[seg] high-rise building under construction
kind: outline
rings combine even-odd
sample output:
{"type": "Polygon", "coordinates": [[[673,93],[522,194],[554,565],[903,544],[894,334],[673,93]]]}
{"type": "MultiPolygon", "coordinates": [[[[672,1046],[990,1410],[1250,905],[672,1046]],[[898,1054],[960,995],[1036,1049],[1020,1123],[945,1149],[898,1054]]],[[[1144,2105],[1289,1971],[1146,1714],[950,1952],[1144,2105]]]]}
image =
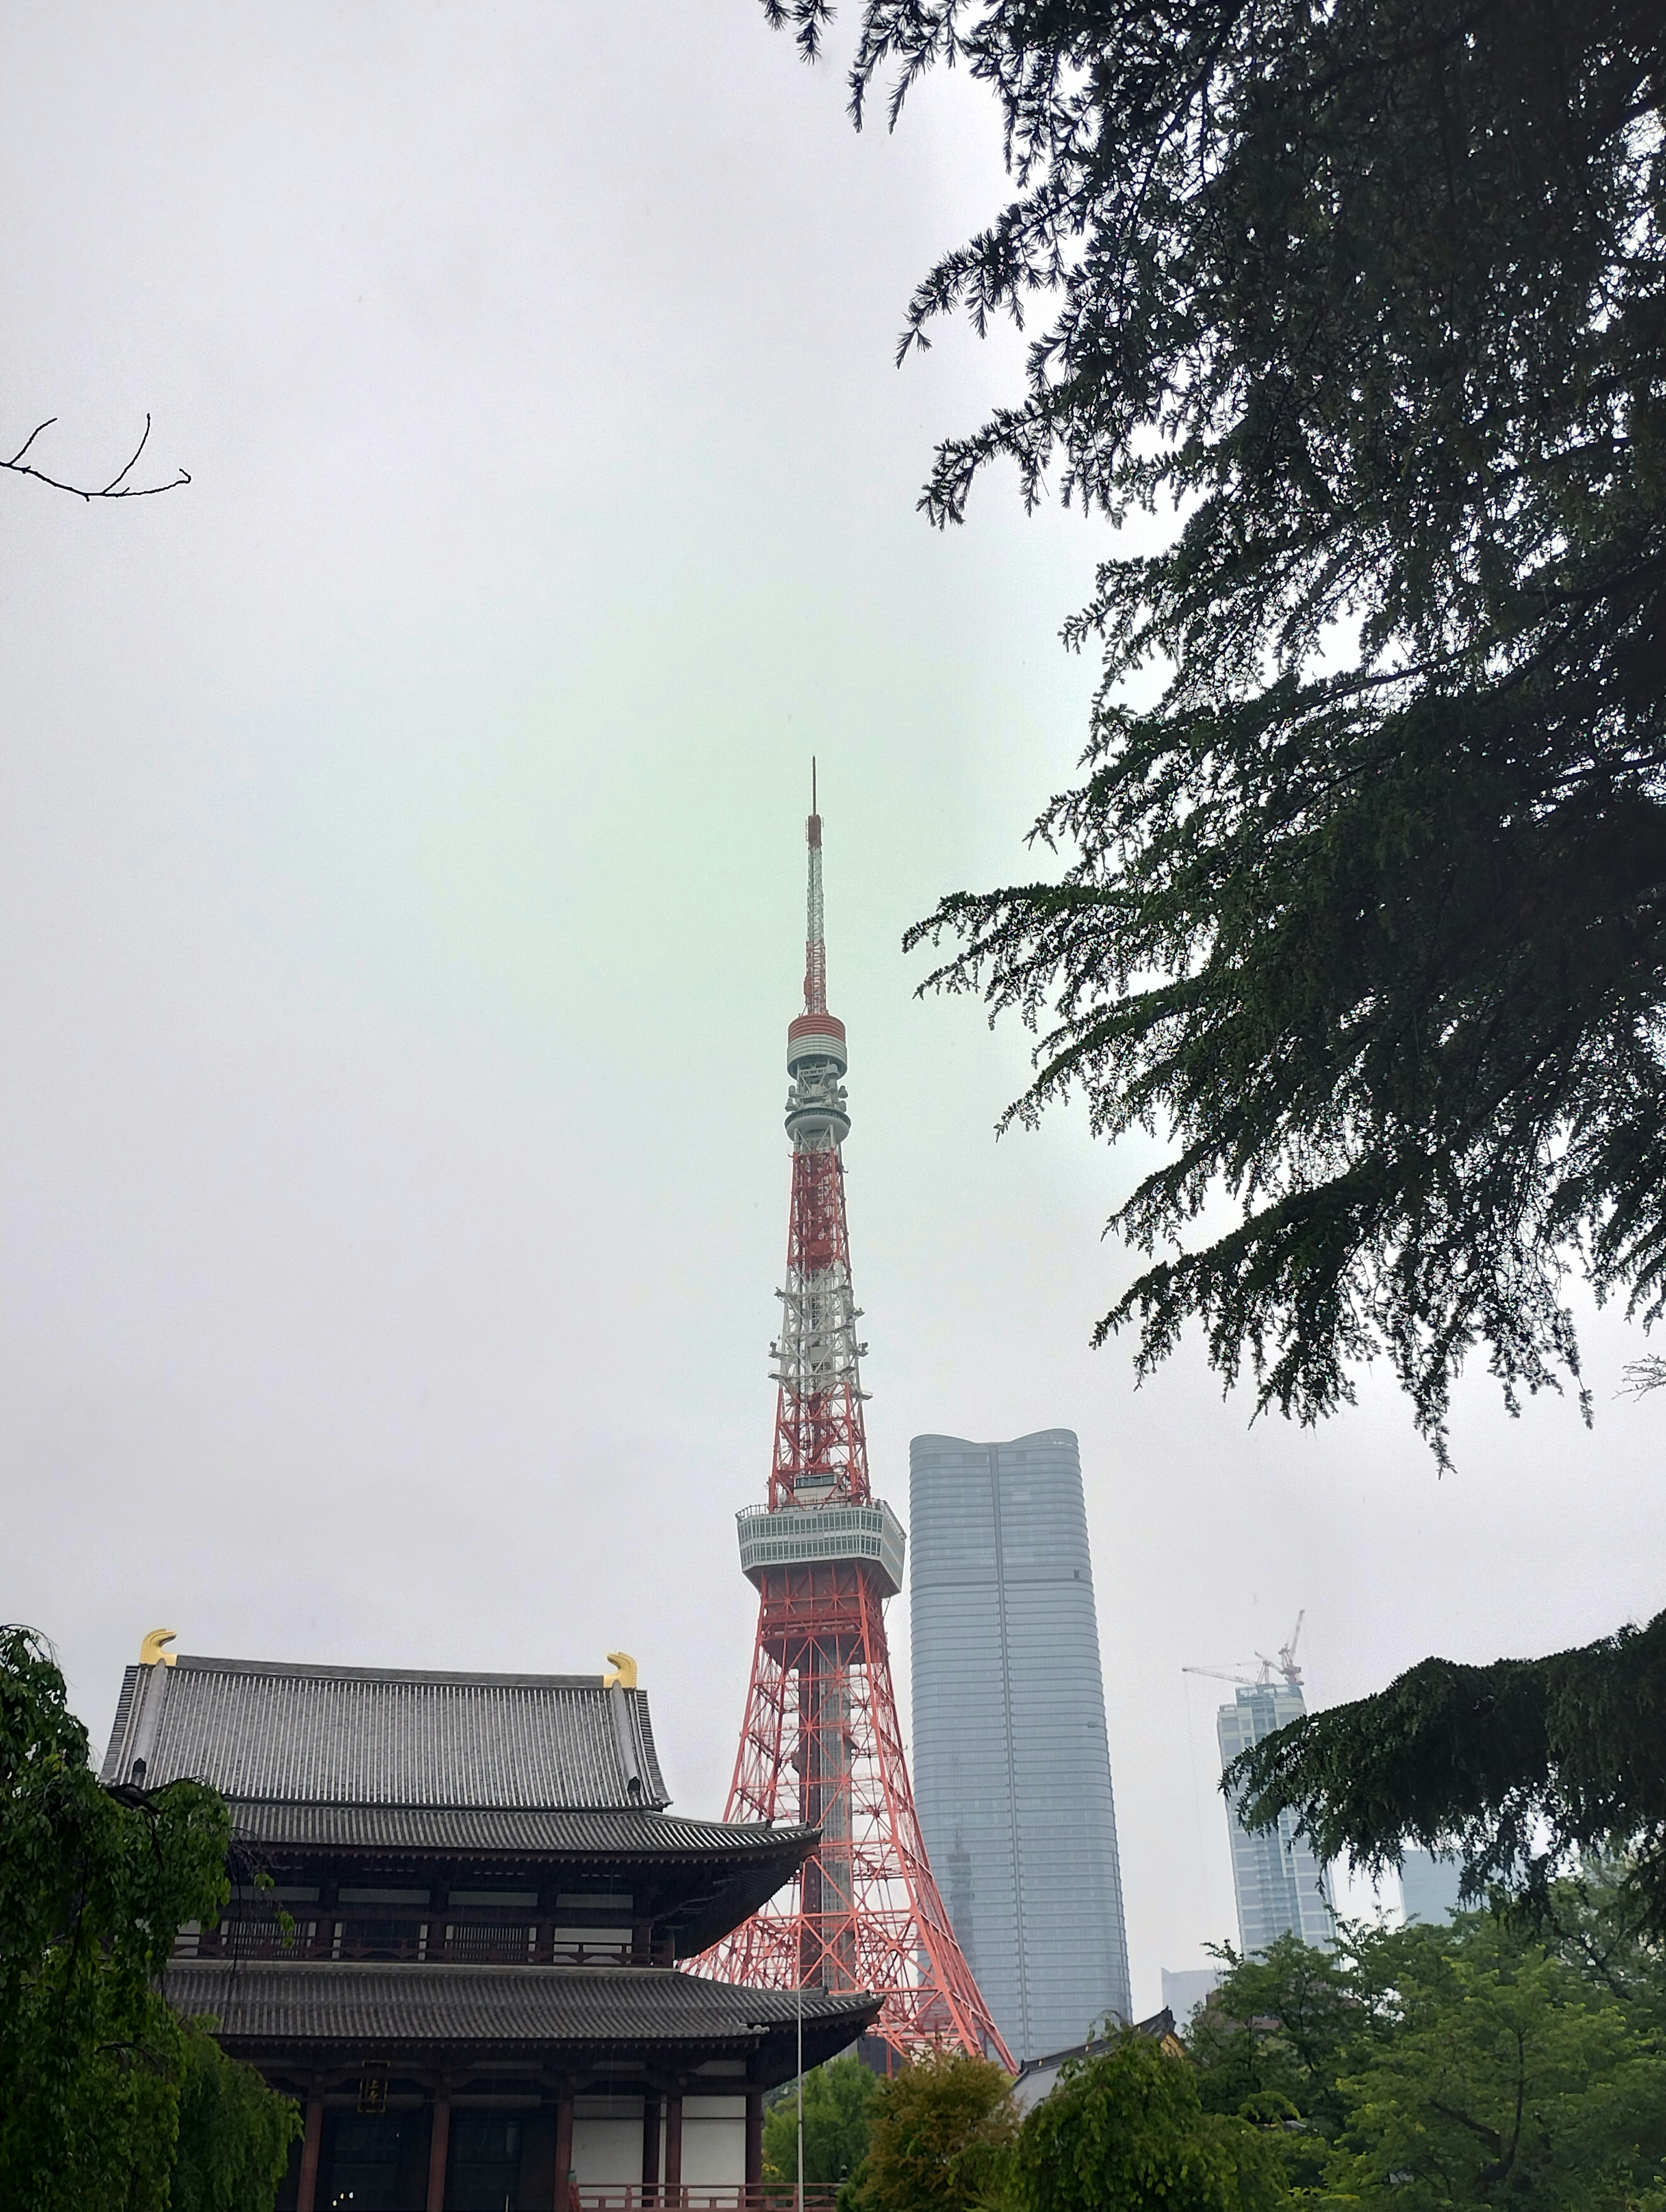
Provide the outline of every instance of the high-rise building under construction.
{"type": "MultiPolygon", "coordinates": [[[[1236,1803],[1229,1797],[1228,1814],[1241,1950],[1245,1955],[1265,1950],[1282,1935],[1293,1934],[1310,1944],[1326,1947],[1335,1940],[1335,1924],[1325,1871],[1305,1838],[1297,1833],[1293,1813],[1282,1813],[1274,1829],[1252,1832],[1241,1823],[1236,1803]]],[[[1223,1765],[1253,1744],[1304,1716],[1305,1706],[1299,1668],[1293,1662],[1294,1638],[1280,1654],[1280,1679],[1274,1680],[1270,1662],[1265,1670],[1268,1679],[1237,1687],[1234,1702],[1218,1710],[1217,1731],[1223,1765]]]]}
{"type": "Polygon", "coordinates": [[[911,1603],[915,1774],[921,1818],[952,1923],[1007,2045],[1022,2060],[1081,2043],[1108,2014],[1132,2015],[1102,1674],[1078,1441],[1062,1428],[991,1444],[935,1435],[915,1437],[910,1447],[911,1603]]]}

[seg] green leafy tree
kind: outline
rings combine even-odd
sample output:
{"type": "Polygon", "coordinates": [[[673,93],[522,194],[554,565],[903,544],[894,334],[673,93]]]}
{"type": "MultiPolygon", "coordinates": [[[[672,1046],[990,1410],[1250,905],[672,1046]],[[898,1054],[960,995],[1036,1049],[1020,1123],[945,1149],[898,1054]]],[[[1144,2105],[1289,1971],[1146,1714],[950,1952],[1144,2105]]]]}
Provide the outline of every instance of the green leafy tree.
{"type": "MultiPolygon", "coordinates": [[[[807,2183],[839,2183],[856,2174],[868,2152],[873,2111],[880,2087],[878,2077],[853,2053],[848,2053],[806,2073],[804,2079],[805,2179],[807,2183]]],[[[763,2149],[763,2179],[769,2184],[793,2185],[798,2174],[796,2084],[790,2084],[766,2115],[763,2149]]]]}
{"type": "Polygon", "coordinates": [[[1322,2179],[1329,2143],[1342,2124],[1346,2107],[1338,2085],[1373,2025],[1369,1994],[1381,1979],[1372,1963],[1372,1939],[1344,1930],[1335,1950],[1319,1949],[1288,1935],[1262,1952],[1243,1959],[1225,1946],[1219,1954],[1227,1969],[1219,1985],[1194,2017],[1189,2046],[1201,2107],[1207,2112],[1239,2117],[1271,2131],[1270,2141],[1292,2185],[1311,2187],[1322,2179]]]}
{"type": "Polygon", "coordinates": [[[1516,1940],[1488,1916],[1478,1916],[1458,1942],[1419,1927],[1395,1939],[1393,2032],[1381,2038],[1359,2072],[1341,2081],[1347,2119],[1326,2173],[1332,2202],[1428,2212],[1462,2204],[1505,2204],[1530,2212],[1633,2212],[1645,2203],[1666,2203],[1666,2051],[1628,2008],[1548,1950],[1516,1940]]]}
{"type": "Polygon", "coordinates": [[[1641,1930],[1610,1870],[1598,1868],[1550,1893],[1546,1930],[1520,1914],[1466,1914],[1450,1927],[1344,1928],[1334,1952],[1317,1951],[1289,1938],[1251,1960],[1231,1959],[1222,1984],[1197,2017],[1189,2051],[1202,2107],[1258,2123],[1299,2200],[1324,2205],[1395,2205],[1405,2212],[1471,2203],[1658,2212],[1666,2138],[1666,1960],[1641,1930]]]}
{"type": "Polygon", "coordinates": [[[1067,2062],[1056,2087],[1029,2112],[1018,2136],[1002,2203],[1010,2212],[1268,2212],[1288,2201],[1280,2161],[1263,2128],[1204,2110],[1192,2068],[1134,2030],[1125,2031],[1104,2052],[1067,2062]]]}
{"type": "Polygon", "coordinates": [[[1000,2196],[1018,2125],[1010,2077],[999,2065],[964,2052],[944,2051],[924,2057],[880,2084],[873,2104],[870,2152],[848,2195],[854,2212],[967,2212],[1000,2196]]]}
{"type": "MultiPolygon", "coordinates": [[[[1480,1347],[1509,1402],[1580,1374],[1565,1282],[1572,1268],[1651,1322],[1666,1297],[1666,250],[1663,160],[1666,11],[1642,0],[866,0],[850,77],[857,121],[888,87],[891,119],[933,66],[961,64],[999,105],[1016,194],[985,229],[927,273],[908,309],[902,350],[925,343],[943,316],[1053,318],[1032,335],[1024,389],[936,454],[921,504],[939,524],[959,520],[981,471],[1010,462],[1030,502],[1049,485],[1120,523],[1139,508],[1178,515],[1166,546],[1107,560],[1069,641],[1104,656],[1084,780],[1045,808],[1037,834],[1062,855],[1055,879],[952,896],[913,935],[956,948],[931,978],[1037,1030],[1036,1079],[1011,1112],[1023,1121],[1079,1089],[1103,1136],[1145,1128],[1164,1149],[1110,1224],[1148,1262],[1098,1325],[1135,1325],[1146,1370],[1195,1322],[1228,1384],[1248,1372],[1258,1404],[1312,1422],[1351,1399],[1359,1363],[1386,1357],[1442,1456],[1452,1376],[1480,1347]],[[1134,704],[1128,680],[1155,669],[1155,703],[1134,704]]],[[[1584,1671],[1614,1761],[1603,1790],[1589,1790],[1572,1730],[1528,1722],[1493,1751],[1457,1669],[1309,1737],[1300,1754],[1262,1746],[1263,1811],[1294,1804],[1314,1834],[1377,1852],[1398,1838],[1463,1832],[1476,1870],[1516,1865],[1535,1811],[1581,1835],[1659,1840],[1660,1759],[1637,1756],[1614,1713],[1653,1692],[1623,1638],[1584,1671]],[[1439,1732],[1450,1711],[1464,1740],[1448,1759],[1439,1732]]],[[[763,0],[813,55],[831,17],[827,0],[763,0]]],[[[1569,1670],[1553,1662],[1524,1698],[1547,1710],[1569,1670]]]]}
{"type": "Polygon", "coordinates": [[[223,1800],[202,1785],[181,1781],[150,1794],[104,1790],[89,1767],[86,1732],[68,1710],[63,1678],[42,1640],[29,1629],[0,1628],[0,2203],[60,2212],[164,2212],[175,2184],[190,2212],[250,2212],[272,2203],[295,2127],[294,2109],[172,2012],[155,1986],[184,1921],[213,1923],[227,1895],[230,1819],[223,1800]],[[182,2096],[190,2123],[178,2176],[182,2096]]]}

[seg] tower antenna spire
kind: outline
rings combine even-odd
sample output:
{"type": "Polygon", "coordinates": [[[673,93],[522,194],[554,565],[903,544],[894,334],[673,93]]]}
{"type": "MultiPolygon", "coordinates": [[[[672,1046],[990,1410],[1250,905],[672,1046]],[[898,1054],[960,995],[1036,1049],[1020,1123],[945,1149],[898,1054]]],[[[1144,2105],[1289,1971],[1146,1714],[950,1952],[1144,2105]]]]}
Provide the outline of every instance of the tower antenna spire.
{"type": "Polygon", "coordinates": [[[804,990],[805,1014],[825,1015],[827,1009],[822,854],[822,823],[817,807],[816,763],[812,756],[812,808],[806,824],[808,871],[806,969],[804,990]]]}
{"type": "Polygon", "coordinates": [[[848,1064],[843,1023],[827,1011],[822,894],[822,827],[814,758],[808,828],[808,908],[805,1011],[788,1024],[787,1130],[793,1149],[789,1236],[779,1336],[772,1349],[778,1401],[767,1502],[739,1514],[741,1565],[761,1601],[752,1674],[725,1820],[774,1824],[781,1818],[818,1832],[816,1847],[788,1886],[699,1960],[699,1970],[725,1980],[781,1988],[876,1991],[885,1997],[876,2032],[904,2058],[945,2044],[1012,2062],[953,1931],[929,1865],[903,1747],[882,1610],[903,1581],[904,1536],[896,1516],[870,1487],[862,1392],[841,1150],[850,1128],[843,1079],[848,1064]]]}

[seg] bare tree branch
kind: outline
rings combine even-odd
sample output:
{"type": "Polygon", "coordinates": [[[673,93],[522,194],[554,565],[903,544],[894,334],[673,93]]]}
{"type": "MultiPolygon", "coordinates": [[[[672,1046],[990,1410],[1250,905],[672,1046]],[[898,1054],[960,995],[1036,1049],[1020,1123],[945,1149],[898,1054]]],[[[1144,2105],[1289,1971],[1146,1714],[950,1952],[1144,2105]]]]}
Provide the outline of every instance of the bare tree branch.
{"type": "Polygon", "coordinates": [[[111,482],[102,488],[89,488],[53,477],[24,459],[36,439],[58,419],[53,416],[40,423],[10,459],[0,461],[0,469],[30,477],[86,501],[155,495],[191,483],[191,474],[181,468],[173,478],[162,483],[136,484],[125,482],[140,459],[150,434],[151,416],[147,412],[143,434],[130,460],[111,482]]]}
{"type": "Polygon", "coordinates": [[[1626,1364],[1624,1370],[1626,1383],[1621,1395],[1638,1396],[1666,1386],[1666,1357],[1652,1355],[1626,1364]]]}

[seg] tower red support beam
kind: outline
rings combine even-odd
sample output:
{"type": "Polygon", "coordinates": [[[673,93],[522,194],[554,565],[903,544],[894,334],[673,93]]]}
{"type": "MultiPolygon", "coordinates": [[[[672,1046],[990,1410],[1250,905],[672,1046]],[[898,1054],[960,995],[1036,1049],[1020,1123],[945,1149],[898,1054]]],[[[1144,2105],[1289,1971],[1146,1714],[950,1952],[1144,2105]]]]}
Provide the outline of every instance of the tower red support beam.
{"type": "Polygon", "coordinates": [[[870,1485],[846,1210],[841,1146],[848,1133],[845,1027],[827,1011],[820,815],[807,823],[809,880],[805,1011],[788,1025],[787,1129],[793,1148],[787,1268],[774,1371],[779,1392],[767,1504],[740,1514],[741,1564],[761,1598],[757,1638],[727,1819],[805,1821],[821,1827],[822,1842],[791,1886],[696,1964],[697,1970],[739,1983],[874,1990],[885,1998],[876,2031],[902,2054],[953,2045],[1013,2065],[956,1938],[933,1876],[915,1810],[895,1701],[882,1608],[903,1578],[903,1532],[870,1485]]]}

